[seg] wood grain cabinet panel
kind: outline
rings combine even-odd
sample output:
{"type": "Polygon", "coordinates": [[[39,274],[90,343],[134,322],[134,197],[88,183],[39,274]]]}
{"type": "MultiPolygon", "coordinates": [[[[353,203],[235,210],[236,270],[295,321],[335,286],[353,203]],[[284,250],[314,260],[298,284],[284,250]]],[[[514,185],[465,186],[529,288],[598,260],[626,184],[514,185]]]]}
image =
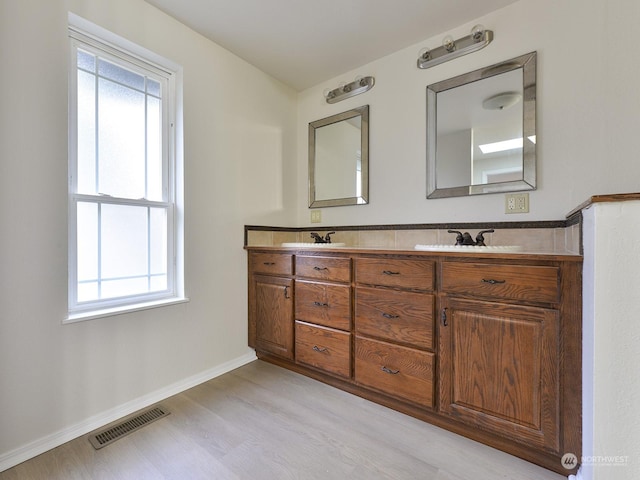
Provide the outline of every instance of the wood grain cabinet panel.
{"type": "Polygon", "coordinates": [[[430,294],[402,291],[387,290],[367,287],[357,287],[355,298],[355,327],[356,333],[402,343],[425,349],[433,349],[433,330],[434,296],[430,294]]]}
{"type": "Polygon", "coordinates": [[[442,303],[446,316],[440,329],[440,410],[471,425],[511,438],[516,441],[557,452],[559,447],[559,372],[558,311],[548,309],[457,299],[447,299],[442,303]]]}
{"type": "Polygon", "coordinates": [[[351,291],[349,285],[342,285],[296,280],[295,313],[296,319],[348,331],[351,327],[351,291]]]}
{"type": "Polygon", "coordinates": [[[296,345],[296,362],[306,364],[346,378],[350,378],[351,354],[351,333],[298,321],[297,320],[295,325],[296,345]]]}
{"type": "Polygon", "coordinates": [[[380,341],[356,336],[355,345],[355,381],[361,384],[407,401],[431,408],[433,404],[434,368],[434,354],[380,341]]]}
{"type": "Polygon", "coordinates": [[[542,266],[514,265],[503,265],[457,262],[442,262],[442,288],[444,292],[468,296],[493,298],[546,303],[554,303],[559,301],[559,271],[558,267],[542,266]]]}
{"type": "Polygon", "coordinates": [[[251,252],[249,255],[249,270],[254,273],[278,275],[291,275],[293,272],[293,256],[288,254],[274,253],[251,252]]]}
{"type": "Polygon", "coordinates": [[[355,279],[358,284],[394,287],[423,291],[432,291],[434,286],[434,265],[432,261],[420,259],[409,259],[383,258],[357,258],[355,265],[355,279]]]}
{"type": "Polygon", "coordinates": [[[292,360],[294,356],[294,337],[293,280],[289,278],[274,277],[261,275],[253,275],[253,287],[255,298],[254,312],[256,349],[261,350],[292,360]]]}
{"type": "Polygon", "coordinates": [[[302,256],[295,256],[295,264],[296,276],[305,278],[346,283],[351,282],[351,259],[347,257],[302,256]]]}

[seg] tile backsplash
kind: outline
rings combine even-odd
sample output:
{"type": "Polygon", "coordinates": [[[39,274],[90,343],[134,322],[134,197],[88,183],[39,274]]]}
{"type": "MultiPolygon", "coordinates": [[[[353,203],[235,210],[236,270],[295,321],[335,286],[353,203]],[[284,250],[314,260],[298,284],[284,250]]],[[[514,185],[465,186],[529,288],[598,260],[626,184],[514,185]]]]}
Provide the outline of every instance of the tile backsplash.
{"type": "MultiPolygon", "coordinates": [[[[413,250],[416,244],[455,244],[455,234],[448,233],[447,229],[427,228],[406,229],[402,228],[382,227],[378,230],[370,227],[361,231],[356,226],[352,230],[343,227],[331,236],[333,242],[339,242],[351,247],[405,250],[413,250]]],[[[576,224],[564,227],[534,228],[496,228],[495,233],[484,234],[486,244],[495,246],[518,245],[526,252],[568,254],[580,254],[581,224],[576,224]]],[[[269,231],[267,226],[256,229],[247,226],[246,237],[247,246],[279,246],[283,243],[292,242],[312,242],[309,230],[300,231],[294,228],[290,231],[280,228],[269,231]]],[[[469,232],[474,239],[480,229],[460,229],[469,232]]],[[[330,230],[318,229],[314,231],[323,236],[330,230]]]]}

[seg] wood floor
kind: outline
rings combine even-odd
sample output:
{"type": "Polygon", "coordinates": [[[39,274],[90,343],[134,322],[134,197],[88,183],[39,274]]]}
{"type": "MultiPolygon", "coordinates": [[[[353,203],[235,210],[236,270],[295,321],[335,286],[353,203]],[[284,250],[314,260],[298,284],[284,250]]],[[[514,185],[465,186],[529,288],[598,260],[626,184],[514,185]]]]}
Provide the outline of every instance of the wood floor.
{"type": "Polygon", "coordinates": [[[1,473],[0,480],[148,479],[267,480],[309,479],[388,480],[558,480],[566,478],[527,462],[281,368],[260,361],[259,360],[161,402],[172,413],[96,452],[84,436],[1,473]]]}

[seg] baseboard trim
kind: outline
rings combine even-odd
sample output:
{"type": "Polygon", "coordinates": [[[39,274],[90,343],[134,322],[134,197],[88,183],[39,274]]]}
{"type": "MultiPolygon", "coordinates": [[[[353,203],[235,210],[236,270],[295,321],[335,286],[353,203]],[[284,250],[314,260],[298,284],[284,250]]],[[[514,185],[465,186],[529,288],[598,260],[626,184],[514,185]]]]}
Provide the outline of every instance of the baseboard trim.
{"type": "MultiPolygon", "coordinates": [[[[585,474],[584,476],[583,473],[583,466],[580,466],[576,474],[574,475],[569,475],[568,480],[586,480],[585,474]]],[[[590,476],[592,477],[592,473],[590,476]]]]}
{"type": "Polygon", "coordinates": [[[249,363],[257,359],[255,352],[251,352],[210,369],[172,384],[143,396],[130,401],[70,426],[5,453],[0,454],[0,473],[45,452],[126,416],[198,385],[249,363]]]}

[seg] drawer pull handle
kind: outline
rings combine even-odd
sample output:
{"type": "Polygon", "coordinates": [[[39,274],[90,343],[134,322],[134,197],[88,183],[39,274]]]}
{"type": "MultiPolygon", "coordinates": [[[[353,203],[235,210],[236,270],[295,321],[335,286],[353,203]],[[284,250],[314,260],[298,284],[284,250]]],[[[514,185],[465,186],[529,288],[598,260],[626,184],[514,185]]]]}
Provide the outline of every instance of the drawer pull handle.
{"type": "Polygon", "coordinates": [[[397,370],[394,370],[390,369],[385,366],[382,366],[381,369],[383,372],[394,375],[398,374],[401,371],[397,370]]]}
{"type": "Polygon", "coordinates": [[[313,303],[314,306],[321,307],[329,307],[329,304],[327,303],[323,303],[315,301],[313,303]]]}
{"type": "Polygon", "coordinates": [[[386,270],[385,269],[382,273],[386,275],[399,275],[400,273],[401,272],[397,272],[386,270]]]}
{"type": "Polygon", "coordinates": [[[289,299],[291,298],[288,291],[289,287],[290,286],[285,286],[284,289],[284,297],[285,299],[289,299]]]}
{"type": "Polygon", "coordinates": [[[263,265],[267,266],[271,266],[275,265],[275,262],[263,262],[263,265]]]}
{"type": "Polygon", "coordinates": [[[399,315],[394,315],[386,313],[382,313],[382,316],[388,319],[394,319],[399,318],[399,315]]]}
{"type": "Polygon", "coordinates": [[[328,353],[328,349],[325,347],[319,347],[316,345],[315,345],[312,347],[314,351],[321,353],[328,353]]]}
{"type": "Polygon", "coordinates": [[[502,284],[506,283],[506,280],[485,279],[482,279],[483,284],[484,283],[488,283],[492,285],[497,284],[502,284]]]}
{"type": "Polygon", "coordinates": [[[327,267],[323,267],[313,266],[314,270],[319,271],[328,270],[328,268],[327,267]]]}

